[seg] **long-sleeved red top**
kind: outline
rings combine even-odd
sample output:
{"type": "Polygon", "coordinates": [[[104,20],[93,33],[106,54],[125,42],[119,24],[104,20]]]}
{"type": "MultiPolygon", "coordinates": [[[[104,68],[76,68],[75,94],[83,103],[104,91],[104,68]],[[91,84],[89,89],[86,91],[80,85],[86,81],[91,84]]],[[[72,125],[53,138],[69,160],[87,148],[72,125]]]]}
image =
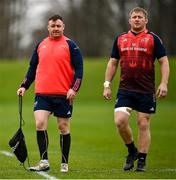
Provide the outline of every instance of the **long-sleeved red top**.
{"type": "Polygon", "coordinates": [[[52,39],[49,37],[45,38],[41,43],[40,42],[34,52],[30,62],[30,66],[27,74],[25,80],[21,86],[27,89],[34,80],[35,78],[35,93],[37,94],[66,95],[69,89],[71,88],[76,91],[79,89],[81,82],[83,74],[83,62],[81,54],[79,49],[73,41],[64,36],[59,37],[61,38],[56,39],[52,39]]]}

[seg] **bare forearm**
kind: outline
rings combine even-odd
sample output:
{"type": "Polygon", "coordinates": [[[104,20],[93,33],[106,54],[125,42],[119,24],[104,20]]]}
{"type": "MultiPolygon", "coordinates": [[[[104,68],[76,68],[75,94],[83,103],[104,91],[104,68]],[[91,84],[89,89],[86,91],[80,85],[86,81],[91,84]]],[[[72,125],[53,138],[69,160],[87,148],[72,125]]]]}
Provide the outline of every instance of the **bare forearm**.
{"type": "Polygon", "coordinates": [[[161,98],[167,96],[168,90],[167,86],[169,77],[169,65],[167,57],[166,56],[159,59],[161,74],[161,82],[157,89],[156,95],[160,98],[161,96],[161,98]]]}
{"type": "Polygon", "coordinates": [[[112,81],[117,69],[118,63],[118,61],[116,59],[112,58],[111,58],[108,63],[105,74],[105,81],[107,81],[111,82],[112,81]]]}
{"type": "Polygon", "coordinates": [[[160,62],[160,66],[161,76],[161,83],[169,84],[168,83],[170,69],[169,68],[169,63],[167,57],[162,57],[164,58],[161,58],[159,62],[160,62]]]}

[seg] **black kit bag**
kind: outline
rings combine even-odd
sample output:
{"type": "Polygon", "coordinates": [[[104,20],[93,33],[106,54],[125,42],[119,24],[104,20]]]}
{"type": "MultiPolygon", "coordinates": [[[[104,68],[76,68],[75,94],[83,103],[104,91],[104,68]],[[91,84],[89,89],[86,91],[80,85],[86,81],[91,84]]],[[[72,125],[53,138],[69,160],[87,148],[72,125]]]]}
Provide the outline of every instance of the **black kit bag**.
{"type": "Polygon", "coordinates": [[[22,163],[24,163],[27,157],[27,149],[24,137],[24,135],[21,128],[20,127],[11,139],[10,138],[9,144],[13,152],[16,156],[18,160],[22,163]]]}
{"type": "MultiPolygon", "coordinates": [[[[9,141],[9,145],[11,148],[13,152],[19,161],[24,165],[24,163],[28,156],[27,149],[25,141],[25,139],[22,129],[22,123],[24,122],[22,116],[22,96],[19,96],[19,108],[20,122],[20,126],[16,133],[13,136],[9,141]]],[[[28,159],[28,163],[29,165],[29,161],[28,159]]]]}

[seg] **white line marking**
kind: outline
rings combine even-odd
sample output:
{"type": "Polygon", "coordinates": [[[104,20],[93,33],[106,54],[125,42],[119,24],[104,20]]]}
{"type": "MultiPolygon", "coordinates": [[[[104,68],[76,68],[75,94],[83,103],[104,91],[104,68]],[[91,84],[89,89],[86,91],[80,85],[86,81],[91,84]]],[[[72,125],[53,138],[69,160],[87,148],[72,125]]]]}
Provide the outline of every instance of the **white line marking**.
{"type": "MultiPolygon", "coordinates": [[[[35,172],[38,174],[46,178],[46,179],[55,180],[60,180],[56,178],[57,177],[51,176],[45,172],[35,172]]],[[[0,151],[0,154],[2,154],[8,157],[12,157],[15,156],[11,153],[7,151],[0,151]]]]}
{"type": "Polygon", "coordinates": [[[40,171],[42,172],[38,172],[36,173],[46,178],[51,180],[55,179],[56,180],[58,178],[51,176],[45,172],[40,171]]]}
{"type": "Polygon", "coordinates": [[[167,169],[163,169],[157,170],[160,172],[176,172],[176,169],[173,169],[169,168],[167,169]]]}
{"type": "Polygon", "coordinates": [[[0,151],[0,153],[4,155],[9,157],[13,157],[13,154],[7,151],[0,151]]]}
{"type": "MultiPolygon", "coordinates": [[[[154,169],[151,171],[156,172],[176,172],[176,168],[168,168],[164,169],[154,169]]],[[[38,174],[46,178],[47,179],[54,180],[52,179],[56,180],[60,180],[56,178],[57,177],[51,176],[45,172],[35,172],[38,174]]],[[[0,153],[8,157],[12,157],[15,156],[11,153],[7,151],[0,151],[0,153]]],[[[113,169],[110,171],[119,171],[117,170],[121,171],[121,169],[113,169]]],[[[99,172],[101,171],[94,170],[90,170],[90,172],[99,172]]],[[[108,170],[103,170],[100,172],[105,172],[108,170]]],[[[86,170],[87,173],[89,170],[86,170]]],[[[78,172],[80,171],[75,171],[78,172]]]]}

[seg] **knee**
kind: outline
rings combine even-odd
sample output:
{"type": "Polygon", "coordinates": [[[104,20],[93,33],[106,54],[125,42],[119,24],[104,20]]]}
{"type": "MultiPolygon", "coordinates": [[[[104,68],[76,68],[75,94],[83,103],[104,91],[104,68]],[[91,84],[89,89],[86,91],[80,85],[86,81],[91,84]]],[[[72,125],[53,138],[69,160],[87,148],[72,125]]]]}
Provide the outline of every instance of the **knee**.
{"type": "Polygon", "coordinates": [[[122,129],[126,127],[127,125],[127,124],[126,120],[125,120],[121,118],[116,118],[115,121],[116,126],[118,129],[122,129]]]}
{"type": "Polygon", "coordinates": [[[44,121],[40,120],[37,120],[36,123],[36,129],[39,130],[44,130],[45,129],[45,125],[44,121]]]}
{"type": "Polygon", "coordinates": [[[147,119],[143,119],[139,121],[138,122],[138,126],[140,130],[144,131],[149,129],[149,121],[147,119]]]}
{"type": "Polygon", "coordinates": [[[67,122],[64,121],[58,124],[58,129],[60,130],[61,134],[65,134],[69,133],[69,126],[67,122]]]}

